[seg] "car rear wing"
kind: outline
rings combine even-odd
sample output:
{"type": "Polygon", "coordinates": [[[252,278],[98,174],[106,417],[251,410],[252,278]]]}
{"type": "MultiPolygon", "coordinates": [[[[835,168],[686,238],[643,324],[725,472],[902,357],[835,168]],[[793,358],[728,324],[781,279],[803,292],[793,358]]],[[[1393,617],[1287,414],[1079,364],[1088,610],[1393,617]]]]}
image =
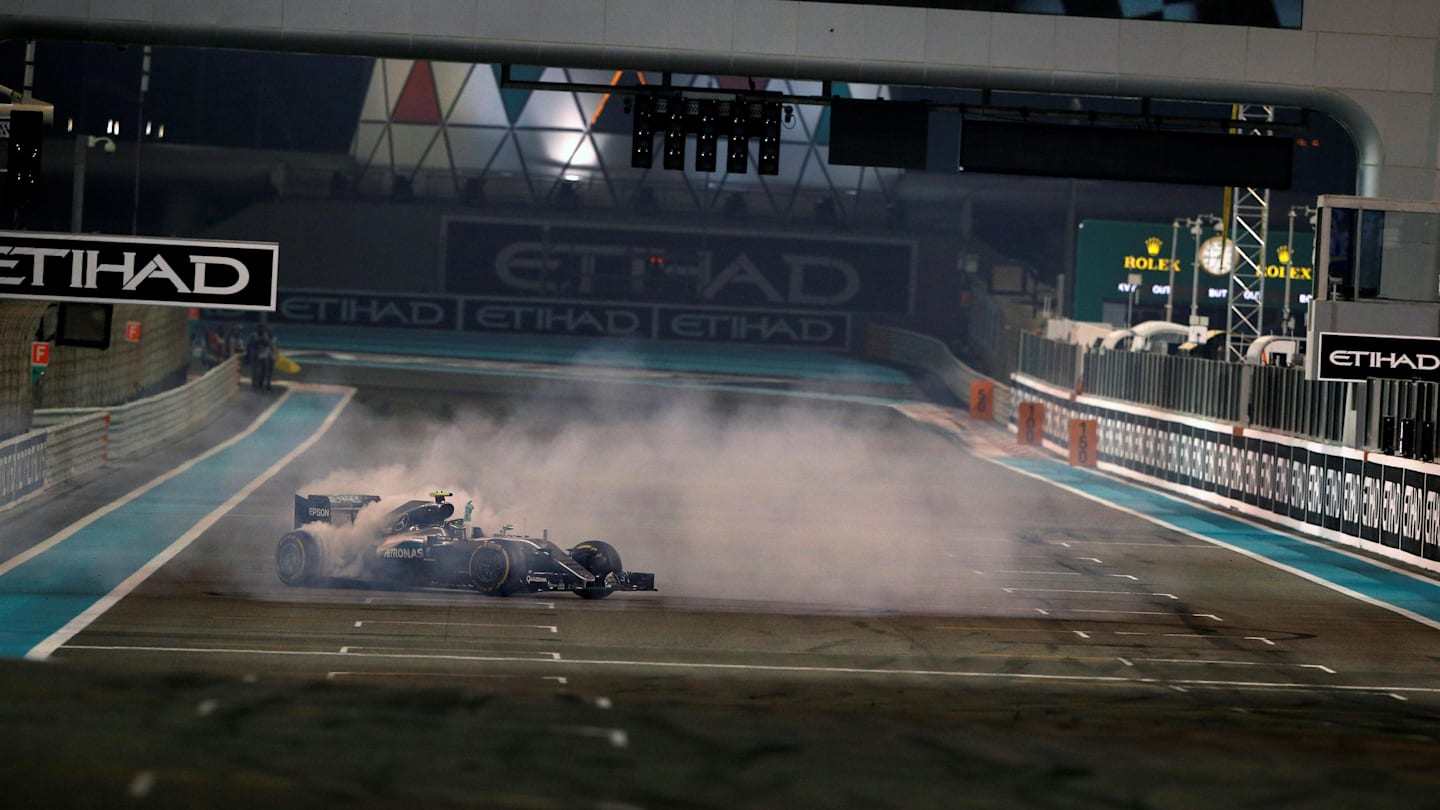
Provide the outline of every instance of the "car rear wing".
{"type": "Polygon", "coordinates": [[[356,514],[364,506],[381,500],[380,496],[347,494],[329,495],[311,495],[303,496],[296,494],[295,499],[295,528],[299,528],[306,524],[320,522],[341,525],[353,524],[356,514]]]}

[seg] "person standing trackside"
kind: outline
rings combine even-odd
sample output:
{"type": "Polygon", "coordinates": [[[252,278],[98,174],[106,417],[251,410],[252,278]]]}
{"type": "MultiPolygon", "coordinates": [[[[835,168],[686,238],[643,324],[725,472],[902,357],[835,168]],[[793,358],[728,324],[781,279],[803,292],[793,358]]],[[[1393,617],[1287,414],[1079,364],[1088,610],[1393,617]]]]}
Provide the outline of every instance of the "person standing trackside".
{"type": "Polygon", "coordinates": [[[261,324],[251,337],[247,350],[247,358],[250,362],[252,386],[255,390],[270,390],[275,363],[276,349],[274,338],[266,325],[261,324]]]}

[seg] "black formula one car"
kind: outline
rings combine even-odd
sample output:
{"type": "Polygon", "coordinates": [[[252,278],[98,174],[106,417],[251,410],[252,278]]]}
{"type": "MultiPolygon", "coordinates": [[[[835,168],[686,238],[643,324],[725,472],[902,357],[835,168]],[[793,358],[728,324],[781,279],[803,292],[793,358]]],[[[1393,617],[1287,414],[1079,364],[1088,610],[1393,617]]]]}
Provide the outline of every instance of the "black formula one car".
{"type": "Polygon", "coordinates": [[[276,569],[280,580],[288,585],[320,584],[332,579],[351,579],[420,586],[468,587],[493,596],[542,591],[570,591],[589,599],[605,598],[615,591],[655,591],[655,574],[624,571],[618,551],[605,542],[590,539],[564,550],[548,539],[548,531],[540,538],[515,534],[508,523],[498,534],[488,535],[479,527],[467,526],[469,507],[464,518],[454,518],[455,507],[445,499],[452,493],[433,492],[430,501],[410,500],[386,512],[377,536],[354,526],[360,510],[382,499],[374,495],[295,495],[295,529],[281,537],[276,550],[276,569]]]}

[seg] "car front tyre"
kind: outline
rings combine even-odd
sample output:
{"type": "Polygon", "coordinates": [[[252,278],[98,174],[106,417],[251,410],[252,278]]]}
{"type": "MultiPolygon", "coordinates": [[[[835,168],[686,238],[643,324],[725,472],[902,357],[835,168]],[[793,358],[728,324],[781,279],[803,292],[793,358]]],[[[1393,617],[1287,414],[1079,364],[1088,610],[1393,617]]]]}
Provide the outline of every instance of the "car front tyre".
{"type": "MultiPolygon", "coordinates": [[[[570,557],[595,576],[598,582],[603,582],[611,573],[617,578],[624,577],[623,566],[619,555],[615,548],[609,544],[598,540],[587,540],[569,550],[570,557]]],[[[602,599],[614,592],[614,588],[592,587],[575,589],[575,593],[584,599],[602,599]]]]}

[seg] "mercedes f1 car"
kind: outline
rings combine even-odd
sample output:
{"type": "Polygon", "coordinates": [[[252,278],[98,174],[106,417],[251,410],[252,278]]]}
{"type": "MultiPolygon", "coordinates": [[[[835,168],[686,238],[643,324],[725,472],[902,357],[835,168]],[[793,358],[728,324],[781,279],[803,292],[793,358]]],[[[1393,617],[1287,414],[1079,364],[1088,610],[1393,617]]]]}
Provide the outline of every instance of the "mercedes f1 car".
{"type": "Polygon", "coordinates": [[[539,538],[514,533],[513,526],[506,524],[499,533],[488,535],[480,528],[468,525],[471,509],[468,503],[463,518],[454,518],[455,506],[446,500],[452,493],[433,492],[430,501],[410,500],[385,512],[378,533],[369,534],[355,525],[359,512],[382,499],[374,495],[295,495],[295,529],[285,534],[277,544],[275,562],[279,580],[290,586],[317,584],[334,579],[356,579],[398,584],[472,588],[485,594],[498,595],[545,591],[570,591],[588,599],[601,599],[616,591],[655,591],[655,574],[625,571],[617,551],[605,542],[589,539],[565,550],[549,540],[547,531],[539,538]]]}

